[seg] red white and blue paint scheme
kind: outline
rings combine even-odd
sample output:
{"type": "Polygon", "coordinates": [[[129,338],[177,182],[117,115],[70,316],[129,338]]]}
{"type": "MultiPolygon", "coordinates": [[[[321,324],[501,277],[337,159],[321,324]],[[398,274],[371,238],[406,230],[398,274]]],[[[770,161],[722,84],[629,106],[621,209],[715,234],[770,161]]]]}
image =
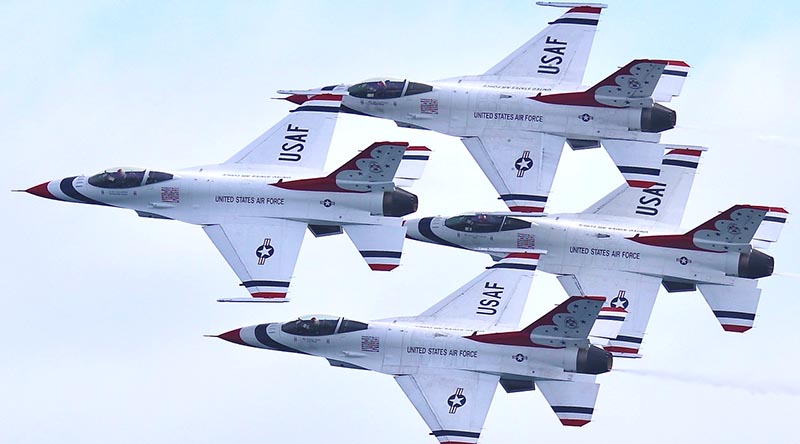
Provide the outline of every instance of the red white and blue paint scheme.
{"type": "Polygon", "coordinates": [[[418,316],[384,319],[367,323],[323,315],[305,316],[286,323],[269,323],[236,329],[216,336],[232,343],[264,349],[304,354],[326,358],[333,366],[374,371],[392,375],[429,427],[433,436],[443,443],[477,443],[498,383],[509,393],[540,390],[562,423],[567,426],[582,426],[591,420],[599,387],[595,377],[612,369],[612,355],[592,344],[589,338],[597,329],[618,330],[626,315],[623,309],[602,309],[605,298],[593,296],[571,297],[521,331],[518,326],[540,254],[535,253],[509,254],[472,280],[418,316]]]}
{"type": "Polygon", "coordinates": [[[512,212],[540,212],[544,210],[565,141],[575,150],[604,146],[631,186],[645,188],[656,182],[660,167],[661,151],[657,145],[661,132],[673,128],[676,121],[676,112],[658,103],[668,101],[679,94],[690,67],[683,61],[641,59],[632,61],[592,87],[581,87],[586,66],[603,4],[546,2],[541,5],[569,7],[565,13],[526,43],[482,74],[421,83],[404,79],[375,79],[352,85],[338,85],[309,90],[281,90],[297,102],[321,92],[343,94],[342,107],[344,112],[392,120],[402,127],[431,130],[460,138],[512,212]]]}
{"type": "Polygon", "coordinates": [[[765,248],[777,239],[788,215],[786,209],[766,206],[736,205],[689,231],[684,231],[679,228],[699,160],[704,148],[665,146],[659,182],[647,188],[633,188],[624,184],[582,213],[542,215],[538,217],[516,213],[478,213],[447,217],[427,217],[407,221],[408,237],[416,240],[486,253],[498,258],[509,254],[534,249],[547,251],[540,264],[540,270],[556,275],[568,294],[598,294],[608,297],[607,307],[625,307],[629,315],[619,334],[604,348],[618,356],[639,357],[639,350],[658,291],[661,285],[670,293],[699,290],[724,329],[731,332],[745,332],[753,326],[761,290],[756,280],[773,274],[774,259],[755,248],[765,248]]]}
{"type": "Polygon", "coordinates": [[[372,270],[390,271],[399,265],[405,234],[402,217],[417,210],[417,196],[396,187],[394,179],[409,183],[419,177],[430,152],[426,147],[412,146],[405,142],[376,142],[326,177],[313,177],[324,168],[342,96],[321,95],[313,97],[224,163],[190,168],[171,172],[142,168],[113,168],[92,176],[74,176],[43,183],[24,191],[41,197],[67,202],[101,205],[135,210],[142,217],[178,220],[201,226],[241,280],[251,297],[220,300],[226,302],[284,302],[306,229],[318,237],[346,232],[372,270]]]}

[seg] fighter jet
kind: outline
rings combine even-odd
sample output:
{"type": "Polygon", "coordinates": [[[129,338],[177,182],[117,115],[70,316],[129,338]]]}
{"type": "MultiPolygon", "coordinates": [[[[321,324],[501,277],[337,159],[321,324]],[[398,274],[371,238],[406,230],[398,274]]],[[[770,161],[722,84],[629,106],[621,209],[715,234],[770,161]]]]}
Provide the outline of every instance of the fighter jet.
{"type": "Polygon", "coordinates": [[[368,323],[324,315],[306,316],[284,323],[269,323],[236,329],[216,336],[232,343],[258,348],[323,357],[333,366],[374,371],[392,375],[430,428],[431,434],[443,443],[475,443],[478,439],[498,383],[509,393],[540,390],[562,423],[567,426],[582,426],[591,420],[599,387],[595,376],[612,370],[612,355],[589,342],[588,335],[603,321],[608,329],[624,321],[625,311],[621,309],[606,309],[600,315],[605,298],[595,296],[571,297],[525,328],[517,330],[539,254],[523,253],[509,255],[445,298],[417,316],[385,319],[368,323]]]}
{"type": "Polygon", "coordinates": [[[73,176],[40,184],[23,191],[48,199],[131,209],[141,217],[178,220],[201,226],[240,279],[252,297],[220,299],[224,302],[284,302],[306,229],[318,237],[346,232],[372,270],[390,271],[399,265],[405,233],[401,218],[417,210],[417,196],[395,186],[394,179],[402,160],[401,179],[408,183],[418,178],[430,151],[425,147],[409,147],[407,142],[377,142],[325,177],[308,178],[313,173],[319,173],[324,167],[338,112],[340,96],[320,95],[312,98],[222,164],[194,167],[172,172],[146,168],[112,168],[91,176],[73,176]]]}
{"type": "Polygon", "coordinates": [[[482,74],[426,82],[381,78],[350,85],[336,85],[310,90],[283,90],[278,93],[290,94],[289,99],[300,103],[312,94],[331,93],[343,95],[342,108],[345,112],[392,120],[402,127],[432,130],[460,138],[512,212],[543,212],[565,141],[575,150],[604,146],[631,186],[645,188],[657,182],[662,152],[657,145],[661,133],[675,126],[677,113],[655,101],[668,101],[679,94],[690,67],[683,61],[641,59],[632,61],[595,85],[587,88],[581,84],[600,14],[605,5],[549,2],[543,5],[569,7],[568,11],[519,48],[482,74]]]}
{"type": "Polygon", "coordinates": [[[605,349],[623,357],[640,357],[639,350],[660,284],[669,292],[700,291],[725,331],[744,332],[752,328],[761,291],[757,279],[771,276],[775,259],[753,247],[765,248],[777,239],[789,213],[783,208],[747,205],[736,205],[688,231],[680,231],[679,227],[697,167],[704,147],[666,146],[659,183],[648,188],[640,189],[622,185],[582,213],[543,215],[539,217],[515,213],[478,213],[447,217],[427,217],[407,221],[408,237],[416,240],[487,253],[496,258],[536,248],[547,251],[540,264],[542,271],[556,274],[568,294],[599,294],[608,296],[607,306],[625,308],[629,315],[619,334],[605,349]]]}

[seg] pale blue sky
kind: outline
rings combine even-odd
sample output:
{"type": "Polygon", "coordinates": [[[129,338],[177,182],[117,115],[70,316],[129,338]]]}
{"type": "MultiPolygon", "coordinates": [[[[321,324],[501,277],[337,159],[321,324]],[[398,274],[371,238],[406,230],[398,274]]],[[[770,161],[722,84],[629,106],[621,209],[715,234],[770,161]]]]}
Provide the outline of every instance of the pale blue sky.
{"type": "MultiPolygon", "coordinates": [[[[436,441],[390,376],[328,367],[324,360],[249,349],[201,336],[261,322],[287,320],[306,313],[323,312],[364,320],[420,312],[481,271],[491,260],[482,255],[408,242],[401,267],[389,274],[371,273],[345,237],[305,240],[288,305],[255,307],[217,304],[216,298],[242,296],[237,279],[200,228],[177,222],[145,220],[125,211],[52,202],[21,194],[1,193],[5,250],[0,278],[0,442],[26,443],[257,442],[284,440],[403,443],[436,441]]],[[[285,102],[270,100],[277,89],[312,87],[390,74],[422,81],[482,72],[520,45],[560,13],[528,2],[360,2],[2,2],[0,15],[0,141],[6,153],[0,189],[25,188],[49,180],[124,164],[168,169],[223,161],[275,122],[289,109],[285,102]]],[[[724,334],[699,293],[660,296],[638,361],[616,362],[621,371],[603,375],[594,421],[580,430],[564,429],[538,392],[510,395],[498,391],[481,439],[485,443],[520,441],[675,442],[795,442],[794,418],[800,398],[794,343],[797,336],[798,231],[792,219],[771,253],[781,276],[766,278],[755,329],[743,335],[724,334]]],[[[795,147],[798,58],[797,3],[619,1],[603,12],[584,83],[593,83],[636,57],[685,59],[694,67],[681,97],[670,105],[678,111],[678,127],[663,135],[666,142],[708,145],[683,224],[691,227],[735,203],[778,205],[800,212],[795,147]]],[[[330,166],[378,139],[428,144],[436,153],[416,193],[421,197],[419,216],[504,207],[458,140],[431,133],[397,129],[391,124],[346,115],[336,132],[330,166]]],[[[552,211],[580,211],[622,181],[603,152],[566,152],[552,192],[552,211]]],[[[536,277],[522,323],[531,321],[567,296],[553,278],[542,273],[536,277]]]]}

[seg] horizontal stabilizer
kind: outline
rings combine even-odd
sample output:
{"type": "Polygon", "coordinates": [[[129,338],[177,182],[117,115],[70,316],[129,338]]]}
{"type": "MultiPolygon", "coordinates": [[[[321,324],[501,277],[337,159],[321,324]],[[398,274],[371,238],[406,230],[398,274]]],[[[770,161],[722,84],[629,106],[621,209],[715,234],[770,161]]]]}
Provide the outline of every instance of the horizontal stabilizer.
{"type": "Polygon", "coordinates": [[[667,60],[667,65],[652,95],[653,99],[658,102],[670,102],[673,97],[679,96],[690,69],[690,66],[685,62],[681,61],[667,60]]]}
{"type": "Polygon", "coordinates": [[[429,160],[432,151],[428,148],[424,146],[409,146],[406,150],[403,156],[395,176],[395,185],[399,187],[409,187],[413,185],[416,180],[420,179],[429,160]]]}
{"type": "Polygon", "coordinates": [[[610,345],[610,340],[617,338],[619,334],[627,316],[627,311],[621,307],[604,306],[601,309],[596,321],[589,334],[590,342],[595,345],[603,347],[610,345]]]}
{"type": "Polygon", "coordinates": [[[770,208],[764,219],[753,237],[753,246],[757,248],[767,249],[773,243],[777,241],[784,226],[788,218],[789,213],[784,208],[770,208]]]}
{"type": "Polygon", "coordinates": [[[630,187],[639,188],[648,188],[660,182],[659,178],[662,160],[664,156],[664,146],[657,143],[628,140],[603,140],[602,144],[630,187]]]}
{"type": "Polygon", "coordinates": [[[636,273],[608,270],[585,270],[573,275],[564,275],[558,276],[558,280],[568,294],[604,294],[609,296],[605,308],[621,308],[628,312],[617,336],[608,340],[608,345],[602,347],[616,357],[637,358],[641,356],[639,352],[662,279],[636,273]]]}
{"type": "Polygon", "coordinates": [[[737,278],[733,285],[697,284],[698,288],[725,331],[742,333],[752,328],[754,321],[761,292],[757,286],[758,280],[737,278]]]}
{"type": "Polygon", "coordinates": [[[537,381],[536,384],[549,404],[564,426],[580,427],[591,421],[599,389],[599,384],[592,382],[562,381],[537,381]]]}
{"type": "Polygon", "coordinates": [[[395,187],[393,180],[408,145],[408,142],[375,142],[362,152],[330,174],[325,177],[278,182],[272,185],[286,189],[313,191],[352,192],[393,191],[395,187]]]}
{"type": "Polygon", "coordinates": [[[373,271],[391,271],[399,265],[406,233],[406,226],[378,225],[344,225],[344,230],[355,245],[364,259],[373,271]]]}

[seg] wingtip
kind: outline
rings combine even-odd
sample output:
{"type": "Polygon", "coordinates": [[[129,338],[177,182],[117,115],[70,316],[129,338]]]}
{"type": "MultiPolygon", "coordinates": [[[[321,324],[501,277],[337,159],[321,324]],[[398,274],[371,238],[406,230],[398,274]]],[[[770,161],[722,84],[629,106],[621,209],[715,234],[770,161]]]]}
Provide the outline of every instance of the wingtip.
{"type": "Polygon", "coordinates": [[[398,267],[398,264],[369,264],[370,269],[374,271],[387,271],[385,272],[391,271],[398,267]]]}
{"type": "Polygon", "coordinates": [[[749,326],[736,325],[728,324],[722,324],[723,329],[727,332],[742,333],[749,331],[753,327],[749,326]]]}
{"type": "Polygon", "coordinates": [[[591,421],[589,420],[567,419],[562,419],[560,420],[562,424],[562,425],[572,427],[581,427],[589,423],[591,421]]]}

